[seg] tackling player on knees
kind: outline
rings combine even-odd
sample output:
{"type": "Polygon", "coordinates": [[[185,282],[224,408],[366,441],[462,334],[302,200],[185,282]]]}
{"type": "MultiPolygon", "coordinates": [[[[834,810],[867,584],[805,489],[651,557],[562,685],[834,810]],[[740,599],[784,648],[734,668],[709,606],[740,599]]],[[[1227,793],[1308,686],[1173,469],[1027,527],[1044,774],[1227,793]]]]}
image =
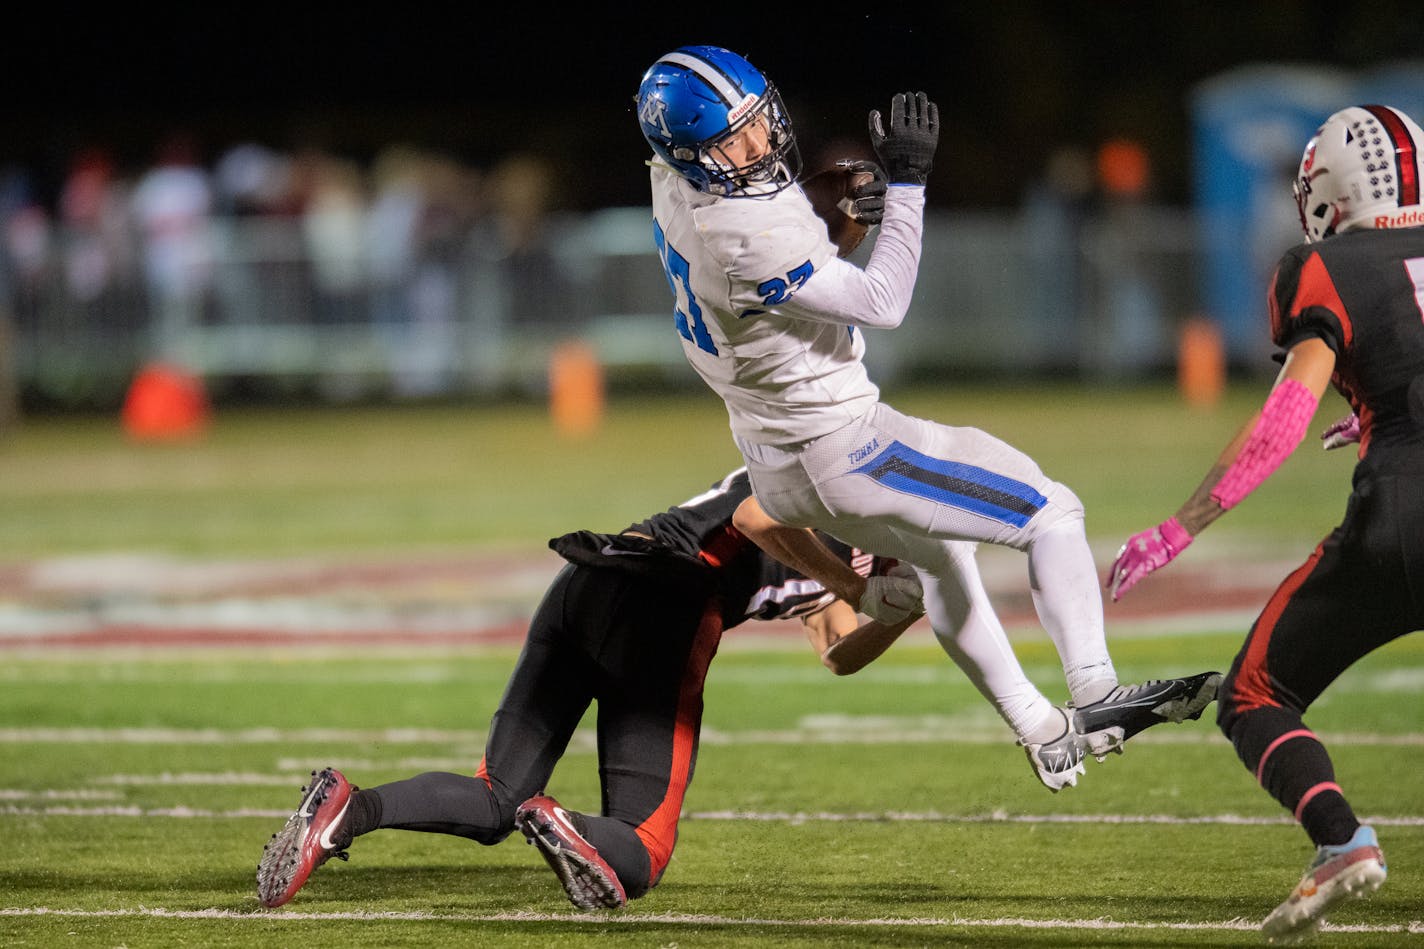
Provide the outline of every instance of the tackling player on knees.
{"type": "Polygon", "coordinates": [[[533,615],[525,642],[491,722],[483,758],[472,773],[429,772],[371,787],[356,788],[334,767],[314,772],[297,809],[266,845],[257,870],[257,898],[267,908],[285,905],[332,856],[344,860],[354,840],[383,828],[443,834],[495,846],[517,830],[540,851],[574,905],[583,910],[616,909],[644,895],[661,881],[675,848],[684,798],[697,760],[705,678],[723,632],[745,621],[799,618],[824,664],[839,675],[855,671],[883,653],[923,612],[920,582],[901,564],[769,519],[755,502],[745,470],[737,469],[698,495],[615,534],[575,531],[549,543],[566,560],[533,615]],[[601,808],[597,813],[567,808],[547,792],[555,767],[592,703],[596,703],[601,808]]]}

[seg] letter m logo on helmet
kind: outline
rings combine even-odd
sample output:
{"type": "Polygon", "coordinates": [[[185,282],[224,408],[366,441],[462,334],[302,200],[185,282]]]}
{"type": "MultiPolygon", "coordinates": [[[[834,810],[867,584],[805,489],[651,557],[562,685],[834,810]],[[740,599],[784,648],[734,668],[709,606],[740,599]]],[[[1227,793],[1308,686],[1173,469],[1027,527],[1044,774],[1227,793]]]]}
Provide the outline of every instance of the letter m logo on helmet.
{"type": "Polygon", "coordinates": [[[672,134],[667,122],[667,103],[662,99],[655,96],[647,96],[639,103],[639,118],[645,129],[650,127],[657,130],[656,134],[665,139],[671,139],[672,134]]]}

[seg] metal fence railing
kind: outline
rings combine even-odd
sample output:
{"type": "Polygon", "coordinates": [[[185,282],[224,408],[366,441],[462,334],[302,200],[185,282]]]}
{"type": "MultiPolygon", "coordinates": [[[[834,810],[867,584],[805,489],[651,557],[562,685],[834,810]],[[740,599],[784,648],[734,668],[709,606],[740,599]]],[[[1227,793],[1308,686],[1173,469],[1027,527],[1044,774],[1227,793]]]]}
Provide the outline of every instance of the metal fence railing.
{"type": "MultiPolygon", "coordinates": [[[[672,327],[670,296],[653,247],[647,208],[618,208],[548,219],[540,246],[517,253],[501,247],[494,234],[474,230],[455,245],[387,267],[351,252],[344,256],[316,242],[298,219],[214,219],[170,265],[187,277],[163,281],[151,248],[136,244],[108,254],[102,281],[85,269],[99,267],[89,238],[56,230],[26,261],[6,258],[0,297],[11,325],[8,361],[15,386],[26,395],[64,404],[113,405],[138,368],[156,360],[173,361],[204,378],[219,394],[225,386],[309,392],[319,399],[484,394],[540,387],[551,348],[573,337],[590,343],[607,368],[610,382],[650,374],[670,384],[693,383],[672,327]]],[[[1153,373],[1172,363],[1176,326],[1200,310],[1195,236],[1189,211],[1144,206],[1122,217],[1093,216],[1068,231],[1013,211],[928,214],[919,282],[910,314],[898,330],[871,334],[868,362],[885,383],[916,374],[1070,373],[1094,380],[1153,373]]]]}

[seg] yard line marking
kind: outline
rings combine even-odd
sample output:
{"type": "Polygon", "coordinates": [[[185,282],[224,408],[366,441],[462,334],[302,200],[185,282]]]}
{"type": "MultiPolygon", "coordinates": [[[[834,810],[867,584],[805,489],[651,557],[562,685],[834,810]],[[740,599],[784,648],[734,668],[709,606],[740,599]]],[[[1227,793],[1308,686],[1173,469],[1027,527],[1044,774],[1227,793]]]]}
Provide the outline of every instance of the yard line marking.
{"type": "MultiPolygon", "coordinates": [[[[861,919],[838,917],[802,919],[742,918],[709,914],[640,914],[630,911],[618,914],[542,913],[441,914],[420,912],[382,912],[358,911],[338,912],[244,911],[212,909],[187,911],[158,908],[90,910],[15,907],[0,909],[0,917],[53,916],[83,918],[146,918],[200,920],[211,919],[271,922],[389,921],[478,923],[483,922],[549,922],[586,924],[602,928],[611,925],[667,925],[771,927],[802,928],[831,926],[872,928],[927,927],[958,927],[1006,929],[1229,931],[1255,931],[1260,923],[1241,918],[1218,921],[1188,922],[1144,922],[1091,919],[973,918],[952,916],[943,918],[923,917],[861,919]]],[[[1424,921],[1416,920],[1401,924],[1321,924],[1320,931],[1371,934],[1424,933],[1424,921]]]]}
{"type": "Polygon", "coordinates": [[[122,794],[117,791],[53,789],[30,790],[23,789],[0,789],[0,801],[18,801],[39,799],[48,800],[121,800],[122,794]]]}
{"type": "MultiPolygon", "coordinates": [[[[382,729],[313,728],[286,729],[269,727],[239,729],[126,727],[36,727],[0,728],[0,744],[184,744],[217,745],[319,743],[351,745],[390,744],[429,744],[483,747],[487,732],[473,729],[390,728],[382,729]]],[[[854,717],[834,716],[808,716],[799,727],[774,730],[725,730],[704,726],[699,741],[708,746],[838,744],[1008,744],[1010,739],[1001,727],[964,727],[967,719],[948,716],[913,716],[902,719],[882,716],[854,717]]],[[[1133,739],[1138,744],[1195,745],[1225,743],[1224,737],[1214,728],[1206,726],[1196,728],[1156,729],[1133,739]]],[[[1316,732],[1325,742],[1380,747],[1424,747],[1424,734],[1333,733],[1316,732]]],[[[573,736],[570,747],[595,747],[596,737],[592,729],[578,729],[573,736]]]]}
{"type": "Polygon", "coordinates": [[[302,774],[258,774],[247,772],[194,772],[147,774],[115,774],[93,778],[92,783],[103,785],[130,786],[281,786],[305,784],[310,772],[305,770],[302,774]]]}
{"type": "MultiPolygon", "coordinates": [[[[681,813],[682,820],[806,823],[811,822],[906,822],[974,824],[1187,825],[1260,826],[1294,825],[1295,821],[1287,815],[1277,816],[1210,815],[1184,816],[1157,814],[1011,814],[1000,811],[987,814],[953,814],[938,812],[797,812],[691,811],[681,813]]],[[[291,809],[247,808],[215,810],[182,806],[146,808],[135,805],[115,805],[88,807],[57,805],[39,807],[14,804],[0,805],[0,816],[87,817],[125,817],[195,819],[288,818],[291,809]]],[[[1360,822],[1379,826],[1424,827],[1424,816],[1363,816],[1360,822]]]]}

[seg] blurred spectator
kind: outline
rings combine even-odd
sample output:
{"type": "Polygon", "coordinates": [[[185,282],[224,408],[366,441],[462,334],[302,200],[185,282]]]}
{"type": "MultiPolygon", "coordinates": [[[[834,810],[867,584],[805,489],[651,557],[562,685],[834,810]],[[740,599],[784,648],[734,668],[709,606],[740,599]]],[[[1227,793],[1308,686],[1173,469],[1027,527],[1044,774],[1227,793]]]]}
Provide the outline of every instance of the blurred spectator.
{"type": "Polygon", "coordinates": [[[1036,333],[1023,344],[1038,347],[1037,362],[1050,365],[1074,359],[1073,347],[1079,333],[1079,324],[1084,318],[1083,283],[1083,228],[1090,214],[1095,193],[1095,171],[1091,154],[1082,146],[1066,144],[1051,151],[1042,174],[1026,190],[1021,211],[1024,244],[1031,278],[1030,295],[1036,333]]]}
{"type": "Polygon", "coordinates": [[[5,270],[4,275],[10,298],[13,302],[15,321],[20,328],[33,329],[40,325],[43,317],[42,308],[47,298],[46,287],[53,267],[52,256],[53,230],[51,216],[36,194],[31,176],[24,170],[12,168],[6,171],[0,185],[0,224],[3,228],[5,270]]]}
{"type": "Polygon", "coordinates": [[[253,141],[242,141],[222,152],[214,166],[213,183],[217,234],[222,239],[225,265],[218,271],[216,289],[225,319],[236,325],[295,325],[309,321],[308,301],[297,289],[306,287],[311,273],[304,255],[301,236],[295,225],[303,203],[293,156],[253,141]]]}
{"type": "Polygon", "coordinates": [[[367,220],[366,251],[373,294],[373,317],[389,348],[396,394],[404,396],[433,396],[449,390],[460,370],[462,354],[458,330],[467,289],[459,278],[465,267],[465,249],[479,212],[479,174],[450,157],[404,145],[391,147],[378,156],[373,168],[373,193],[367,220]]]}
{"type": "Polygon", "coordinates": [[[88,148],[75,154],[58,199],[65,282],[70,302],[63,319],[94,325],[130,328],[143,326],[144,296],[137,280],[137,261],[129,211],[130,183],[120,177],[112,154],[106,148],[88,148]]]}
{"type": "Polygon", "coordinates": [[[369,280],[372,286],[373,319],[378,326],[395,326],[407,321],[408,313],[405,298],[410,277],[413,272],[417,233],[424,205],[420,153],[410,146],[394,144],[377,155],[372,168],[372,197],[366,220],[366,260],[369,280]]]}
{"type": "Polygon", "coordinates": [[[214,168],[214,183],[217,213],[237,217],[264,216],[294,216],[299,210],[293,182],[293,161],[290,156],[256,142],[241,142],[222,153],[214,168]]]}
{"type": "Polygon", "coordinates": [[[586,316],[579,297],[552,248],[551,217],[556,201],[556,184],[553,170],[544,159],[531,155],[514,155],[504,160],[493,170],[489,187],[490,200],[495,217],[510,322],[517,325],[554,325],[572,335],[578,332],[586,316]]]}
{"type": "Polygon", "coordinates": [[[17,321],[13,310],[19,273],[12,253],[10,224],[12,213],[30,205],[28,180],[22,171],[8,169],[0,173],[0,226],[3,226],[4,253],[0,255],[0,321],[0,437],[7,435],[15,427],[20,417],[20,386],[17,361],[17,321]]]}
{"type": "Polygon", "coordinates": [[[214,192],[209,172],[202,166],[195,141],[184,133],[175,133],[159,145],[156,163],[139,177],[132,196],[132,207],[141,238],[144,270],[158,320],[153,328],[158,355],[164,354],[184,326],[200,324],[209,316],[214,284],[214,250],[209,220],[214,208],[214,192]]]}
{"type": "Polygon", "coordinates": [[[363,307],[367,202],[366,186],[363,172],[355,162],[320,152],[309,152],[299,159],[305,170],[307,192],[301,218],[305,247],[312,266],[314,289],[314,318],[317,323],[359,323],[367,319],[363,307]]]}
{"type": "Polygon", "coordinates": [[[1112,138],[1101,144],[1096,153],[1096,170],[1100,200],[1101,222],[1095,257],[1095,270],[1099,278],[1096,318],[1101,322],[1096,332],[1085,335],[1088,345],[1081,354],[1085,366],[1100,376],[1115,380],[1132,373],[1144,373],[1158,367],[1170,351],[1162,304],[1147,255],[1155,245],[1149,211],[1153,182],[1150,156],[1144,144],[1132,138],[1112,138]]]}

